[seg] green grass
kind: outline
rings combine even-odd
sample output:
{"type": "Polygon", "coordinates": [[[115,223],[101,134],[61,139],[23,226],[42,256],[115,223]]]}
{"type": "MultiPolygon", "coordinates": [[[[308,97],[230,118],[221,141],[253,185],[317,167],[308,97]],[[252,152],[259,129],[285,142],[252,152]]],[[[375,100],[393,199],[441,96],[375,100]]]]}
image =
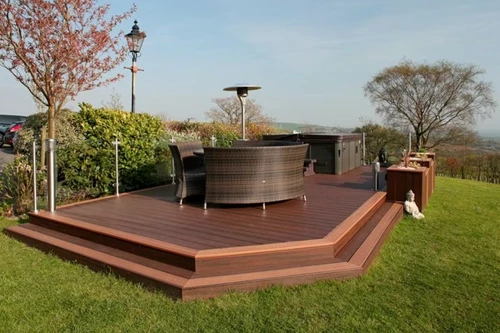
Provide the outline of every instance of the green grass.
{"type": "MultiPolygon", "coordinates": [[[[368,273],[360,278],[343,281],[329,281],[297,287],[276,287],[247,294],[233,293],[207,301],[182,302],[170,300],[161,294],[147,291],[138,286],[112,276],[93,272],[85,268],[39,252],[0,234],[0,332],[309,332],[335,331],[348,332],[426,332],[430,331],[455,332],[500,332],[500,186],[438,177],[436,190],[425,213],[426,219],[417,221],[406,218],[395,227],[368,273]]],[[[17,223],[9,220],[0,220],[0,225],[4,227],[17,223]]]]}

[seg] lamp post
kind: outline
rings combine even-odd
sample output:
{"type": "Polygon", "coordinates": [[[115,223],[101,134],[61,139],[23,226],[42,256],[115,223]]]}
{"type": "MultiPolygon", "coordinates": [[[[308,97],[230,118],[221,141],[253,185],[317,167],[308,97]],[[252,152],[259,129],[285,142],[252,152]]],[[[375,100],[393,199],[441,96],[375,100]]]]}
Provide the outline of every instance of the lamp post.
{"type": "Polygon", "coordinates": [[[246,99],[248,95],[248,91],[261,89],[261,87],[260,86],[244,84],[245,83],[239,83],[241,84],[236,84],[233,86],[224,88],[223,90],[226,91],[236,91],[241,104],[242,118],[241,124],[242,128],[242,139],[245,140],[245,117],[246,99]]]}
{"type": "Polygon", "coordinates": [[[132,72],[132,91],[131,112],[134,113],[135,111],[135,74],[139,71],[143,71],[137,67],[136,63],[141,51],[142,45],[146,36],[146,34],[140,31],[137,23],[139,22],[135,19],[131,32],[125,35],[130,53],[132,57],[132,67],[124,67],[132,72]]]}

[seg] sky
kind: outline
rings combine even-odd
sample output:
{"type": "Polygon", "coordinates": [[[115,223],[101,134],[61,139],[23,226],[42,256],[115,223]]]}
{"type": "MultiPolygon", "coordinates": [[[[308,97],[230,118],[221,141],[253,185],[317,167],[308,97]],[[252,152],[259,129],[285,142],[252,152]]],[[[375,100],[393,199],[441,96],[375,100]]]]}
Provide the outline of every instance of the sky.
{"type": "MultiPolygon", "coordinates": [[[[363,87],[376,73],[405,59],[430,63],[440,60],[447,60],[463,64],[474,64],[486,70],[483,80],[492,82],[496,101],[500,104],[500,1],[496,0],[281,0],[230,1],[226,0],[136,0],[138,11],[118,28],[128,33],[137,18],[140,28],[148,34],[137,65],[145,71],[137,73],[136,90],[136,109],[140,112],[165,115],[176,120],[191,118],[200,121],[207,120],[205,114],[213,105],[212,99],[234,95],[221,89],[239,82],[262,86],[261,90],[251,91],[249,96],[262,106],[265,114],[279,121],[330,126],[353,127],[359,125],[361,118],[380,121],[368,99],[364,96],[363,87]]],[[[0,96],[3,102],[1,113],[29,115],[37,110],[27,90],[18,83],[7,70],[0,68],[0,96]]],[[[78,102],[88,102],[97,107],[110,100],[110,94],[118,94],[126,109],[130,109],[131,73],[122,67],[130,66],[131,58],[115,70],[125,75],[122,80],[112,85],[79,94],[68,106],[75,108],[78,102]]],[[[500,131],[500,105],[494,117],[478,125],[480,131],[500,131]]],[[[117,14],[128,10],[134,2],[126,0],[100,1],[111,4],[111,12],[117,14]]]]}

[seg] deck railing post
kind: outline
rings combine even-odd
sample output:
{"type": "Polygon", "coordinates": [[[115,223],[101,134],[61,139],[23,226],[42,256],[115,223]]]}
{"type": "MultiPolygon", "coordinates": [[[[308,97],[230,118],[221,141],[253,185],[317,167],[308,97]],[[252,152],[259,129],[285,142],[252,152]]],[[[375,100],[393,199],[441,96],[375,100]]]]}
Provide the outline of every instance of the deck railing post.
{"type": "Polygon", "coordinates": [[[119,193],[119,166],[118,147],[121,141],[118,141],[117,137],[115,137],[115,141],[112,142],[113,145],[115,145],[115,195],[117,196],[121,195],[119,193]]]}
{"type": "MultiPolygon", "coordinates": [[[[171,161],[171,168],[172,172],[170,176],[171,176],[172,182],[171,184],[174,185],[175,183],[175,164],[173,155],[172,154],[171,161]]],[[[172,144],[176,142],[173,136],[169,141],[172,144]]]]}
{"type": "Polygon", "coordinates": [[[48,212],[55,212],[56,208],[56,141],[53,137],[46,140],[46,144],[48,156],[47,170],[48,198],[48,212]]]}
{"type": "Polygon", "coordinates": [[[37,174],[36,155],[36,141],[33,141],[32,152],[32,161],[33,181],[33,203],[34,207],[33,210],[34,212],[38,212],[37,205],[37,174]]]}

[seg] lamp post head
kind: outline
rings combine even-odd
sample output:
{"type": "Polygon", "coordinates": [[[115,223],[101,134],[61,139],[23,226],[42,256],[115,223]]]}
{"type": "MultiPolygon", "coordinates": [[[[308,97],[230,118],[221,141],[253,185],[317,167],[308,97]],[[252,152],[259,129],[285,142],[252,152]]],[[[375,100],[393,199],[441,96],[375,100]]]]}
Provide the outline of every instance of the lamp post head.
{"type": "Polygon", "coordinates": [[[260,86],[245,84],[247,83],[239,83],[232,86],[224,88],[223,90],[226,91],[236,91],[238,96],[243,97],[247,97],[248,95],[248,91],[261,89],[261,87],[260,86]]]}
{"type": "Polygon", "coordinates": [[[141,32],[138,25],[137,26],[138,21],[136,20],[135,19],[131,32],[125,35],[129,49],[130,52],[135,54],[140,53],[144,40],[146,36],[145,32],[141,32]]]}

